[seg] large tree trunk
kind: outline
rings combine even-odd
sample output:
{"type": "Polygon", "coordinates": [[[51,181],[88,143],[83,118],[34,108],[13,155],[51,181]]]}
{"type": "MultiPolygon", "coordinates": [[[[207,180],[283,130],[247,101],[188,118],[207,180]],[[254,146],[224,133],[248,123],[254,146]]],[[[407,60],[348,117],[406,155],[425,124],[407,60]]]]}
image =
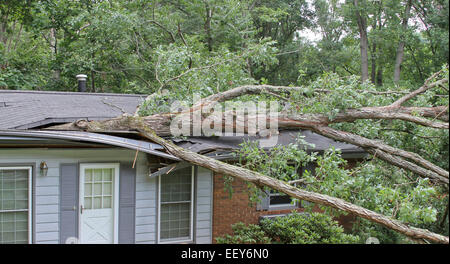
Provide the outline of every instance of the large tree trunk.
{"type": "MultiPolygon", "coordinates": [[[[380,224],[414,239],[425,240],[438,243],[449,243],[449,238],[423,229],[407,226],[399,221],[364,208],[341,199],[300,189],[287,183],[244,168],[225,163],[184,149],[160,137],[162,135],[170,135],[170,126],[175,117],[187,117],[205,107],[211,107],[218,103],[227,101],[243,95],[297,91],[302,91],[303,87],[292,87],[261,85],[246,85],[210,96],[195,104],[189,110],[179,113],[167,113],[144,117],[126,115],[105,121],[80,121],[51,128],[58,130],[68,130],[79,129],[91,132],[106,132],[114,130],[130,130],[137,131],[143,137],[164,147],[167,152],[187,162],[210,169],[215,172],[235,177],[259,186],[265,186],[284,193],[294,198],[332,207],[344,211],[380,224]]],[[[376,140],[372,140],[352,133],[336,130],[327,125],[342,122],[352,122],[359,119],[374,119],[401,120],[439,129],[448,129],[448,106],[426,107],[405,107],[401,105],[416,96],[432,88],[448,82],[446,78],[429,83],[441,73],[439,72],[429,78],[422,87],[401,97],[391,105],[376,107],[368,107],[357,109],[348,109],[339,113],[332,119],[322,114],[293,114],[279,113],[266,119],[277,118],[279,128],[287,128],[308,129],[330,138],[360,146],[375,156],[398,167],[409,170],[420,176],[429,178],[443,185],[449,185],[449,173],[418,155],[418,154],[395,148],[376,140]],[[426,119],[431,117],[433,120],[426,119]]],[[[236,115],[235,111],[229,111],[216,116],[218,120],[223,120],[228,115],[236,115]]],[[[249,120],[259,120],[260,116],[247,116],[249,120]]],[[[220,126],[218,132],[223,131],[224,127],[220,126]]],[[[318,90],[314,92],[328,92],[325,90],[318,90]]],[[[237,122],[230,125],[237,127],[237,122]]],[[[202,118],[210,118],[211,114],[202,118]]]]}
{"type": "Polygon", "coordinates": [[[398,221],[377,213],[334,197],[306,191],[290,185],[284,182],[241,167],[234,166],[190,151],[177,146],[171,142],[161,138],[140,119],[135,117],[128,117],[130,128],[133,128],[140,132],[141,136],[163,146],[171,154],[183,160],[191,163],[211,170],[215,172],[235,177],[254,184],[257,186],[266,186],[289,195],[295,198],[328,206],[351,213],[377,223],[415,239],[424,239],[439,243],[449,243],[449,238],[426,230],[408,226],[398,221]]]}
{"type": "MultiPolygon", "coordinates": [[[[449,243],[449,238],[438,234],[433,233],[427,230],[408,226],[398,221],[338,198],[303,190],[293,186],[287,183],[244,168],[225,163],[203,155],[198,154],[180,147],[158,136],[146,123],[143,118],[129,116],[125,116],[121,122],[121,126],[127,126],[128,128],[139,132],[141,136],[161,145],[171,154],[183,160],[191,163],[211,170],[217,173],[223,174],[241,179],[254,184],[259,187],[266,186],[270,188],[284,193],[294,198],[332,207],[355,215],[380,224],[390,229],[394,230],[414,239],[423,239],[438,243],[449,243]]],[[[102,132],[105,127],[97,126],[89,126],[87,131],[94,132],[102,132]]]]}
{"type": "Polygon", "coordinates": [[[408,0],[408,1],[405,8],[405,12],[402,23],[402,30],[399,44],[397,50],[396,54],[396,58],[394,68],[394,82],[398,82],[400,80],[401,66],[403,60],[405,43],[405,39],[403,35],[404,34],[406,33],[408,21],[410,16],[410,12],[412,4],[412,0],[408,0]]]}

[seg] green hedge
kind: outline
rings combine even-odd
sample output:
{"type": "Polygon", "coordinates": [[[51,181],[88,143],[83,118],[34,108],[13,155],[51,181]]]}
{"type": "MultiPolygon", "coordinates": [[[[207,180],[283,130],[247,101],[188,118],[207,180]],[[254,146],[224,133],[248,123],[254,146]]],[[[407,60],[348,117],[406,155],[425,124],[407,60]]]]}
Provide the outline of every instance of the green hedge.
{"type": "Polygon", "coordinates": [[[344,233],[344,229],[337,222],[327,215],[319,213],[303,214],[295,212],[285,216],[265,219],[261,221],[260,225],[250,225],[246,226],[243,222],[232,225],[233,233],[234,234],[216,238],[216,242],[224,244],[254,244],[263,243],[300,244],[345,244],[358,243],[360,237],[344,233]]]}

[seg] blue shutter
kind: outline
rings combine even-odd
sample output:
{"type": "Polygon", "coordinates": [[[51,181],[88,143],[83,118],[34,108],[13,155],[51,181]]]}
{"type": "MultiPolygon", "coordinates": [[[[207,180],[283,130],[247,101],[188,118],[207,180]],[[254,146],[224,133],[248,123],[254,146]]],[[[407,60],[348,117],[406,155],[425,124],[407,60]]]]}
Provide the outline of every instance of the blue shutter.
{"type": "Polygon", "coordinates": [[[267,194],[263,192],[261,192],[260,197],[259,195],[260,200],[257,204],[256,206],[256,210],[259,211],[267,211],[269,209],[270,203],[270,196],[267,194]]]}
{"type": "Polygon", "coordinates": [[[60,238],[60,243],[64,244],[68,238],[73,237],[78,239],[78,224],[79,184],[79,179],[78,164],[74,163],[75,164],[61,164],[60,169],[60,238]]]}
{"type": "MultiPolygon", "coordinates": [[[[308,170],[309,171],[311,175],[315,175],[316,164],[315,162],[311,162],[309,163],[304,167],[302,167],[302,176],[304,172],[306,170],[308,170]]],[[[306,205],[311,204],[310,202],[302,200],[303,201],[300,201],[301,204],[306,205]]]]}
{"type": "Polygon", "coordinates": [[[135,188],[136,176],[136,170],[132,168],[132,163],[121,163],[120,166],[119,201],[119,235],[118,240],[120,244],[131,244],[135,243],[135,208],[136,200],[135,196],[136,192],[135,188]]]}

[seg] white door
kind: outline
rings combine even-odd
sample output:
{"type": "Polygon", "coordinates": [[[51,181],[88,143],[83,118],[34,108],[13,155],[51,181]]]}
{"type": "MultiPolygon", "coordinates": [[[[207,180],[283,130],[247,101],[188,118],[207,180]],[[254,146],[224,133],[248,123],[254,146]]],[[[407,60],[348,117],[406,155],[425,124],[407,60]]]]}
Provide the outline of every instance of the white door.
{"type": "Polygon", "coordinates": [[[80,167],[80,216],[79,233],[80,243],[85,244],[108,244],[117,243],[118,215],[118,188],[119,168],[119,164],[82,164],[80,167]]]}

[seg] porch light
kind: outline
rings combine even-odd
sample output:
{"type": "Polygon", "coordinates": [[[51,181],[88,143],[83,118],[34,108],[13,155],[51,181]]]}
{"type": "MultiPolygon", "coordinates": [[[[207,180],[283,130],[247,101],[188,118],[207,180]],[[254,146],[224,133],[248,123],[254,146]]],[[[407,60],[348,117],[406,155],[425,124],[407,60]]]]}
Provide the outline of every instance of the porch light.
{"type": "Polygon", "coordinates": [[[40,164],[40,175],[45,177],[46,175],[47,177],[48,170],[48,166],[46,162],[44,161],[43,160],[40,164]]]}

